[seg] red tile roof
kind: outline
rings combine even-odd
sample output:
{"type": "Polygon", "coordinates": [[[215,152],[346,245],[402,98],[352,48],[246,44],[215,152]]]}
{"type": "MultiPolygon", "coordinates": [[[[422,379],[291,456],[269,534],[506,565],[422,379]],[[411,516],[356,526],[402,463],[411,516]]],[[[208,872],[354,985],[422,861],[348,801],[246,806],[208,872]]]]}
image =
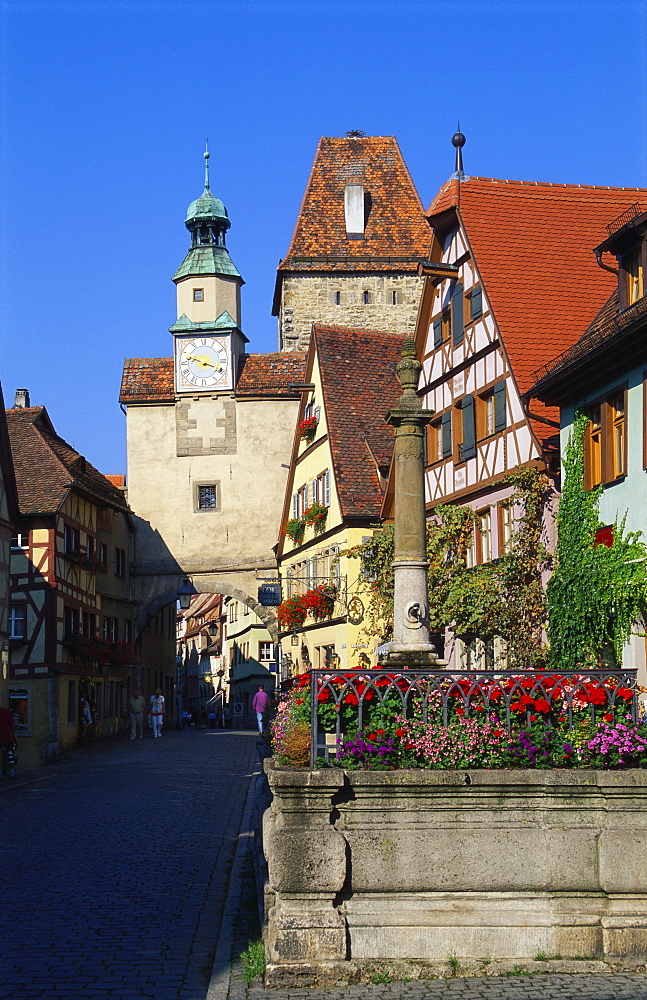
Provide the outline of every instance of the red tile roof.
{"type": "Polygon", "coordinates": [[[315,325],[313,329],[313,345],[318,355],[322,384],[324,406],[333,464],[333,470],[343,517],[379,518],[383,496],[376,466],[377,461],[382,476],[387,478],[393,447],[393,431],[385,421],[387,411],[396,404],[402,390],[395,373],[395,366],[401,358],[403,336],[395,334],[315,325]]]}
{"type": "Polygon", "coordinates": [[[126,488],[126,476],[122,474],[106,474],[105,478],[109,480],[113,485],[119,488],[126,488]]]}
{"type": "Polygon", "coordinates": [[[319,144],[290,247],[286,256],[279,265],[279,277],[282,271],[417,271],[417,261],[429,255],[431,238],[421,202],[410,176],[395,137],[364,137],[322,138],[319,144]],[[365,195],[371,195],[364,239],[349,239],[345,233],[344,190],[348,183],[364,184],[365,195]]]}
{"type": "Polygon", "coordinates": [[[509,181],[476,177],[459,181],[452,177],[430,205],[428,216],[433,226],[443,228],[448,218],[440,213],[455,211],[461,219],[519,389],[523,392],[532,386],[534,372],[576,342],[614,288],[615,276],[597,266],[593,250],[606,236],[606,226],[631,205],[647,195],[647,189],[594,187],[509,181]]]}
{"type": "Polygon", "coordinates": [[[141,402],[173,402],[175,397],[173,358],[155,358],[151,359],[131,358],[124,361],[121,389],[119,398],[121,403],[127,404],[141,402]]]}
{"type": "Polygon", "coordinates": [[[240,360],[237,395],[270,395],[274,396],[297,395],[289,389],[290,384],[304,382],[306,353],[302,352],[276,352],[267,354],[243,355],[240,360]]]}
{"type": "Polygon", "coordinates": [[[122,492],[64,440],[57,435],[44,407],[10,408],[6,414],[19,498],[20,512],[23,516],[44,513],[53,513],[59,509],[71,487],[76,487],[95,498],[101,503],[120,510],[128,510],[122,492]]]}
{"type": "MultiPolygon", "coordinates": [[[[276,353],[244,355],[240,358],[239,374],[236,394],[240,396],[296,396],[289,388],[290,384],[303,382],[305,367],[305,352],[276,352],[276,353]]],[[[173,358],[158,358],[154,359],[125,359],[119,401],[125,404],[171,402],[175,401],[173,358]]]]}
{"type": "Polygon", "coordinates": [[[626,372],[631,366],[639,362],[644,366],[647,355],[647,343],[645,337],[645,329],[647,325],[647,297],[641,298],[625,310],[620,311],[618,290],[615,290],[578,341],[571,347],[535,373],[536,383],[530,391],[530,407],[534,408],[540,399],[563,405],[565,401],[578,396],[581,392],[583,380],[613,378],[619,370],[626,372]]]}

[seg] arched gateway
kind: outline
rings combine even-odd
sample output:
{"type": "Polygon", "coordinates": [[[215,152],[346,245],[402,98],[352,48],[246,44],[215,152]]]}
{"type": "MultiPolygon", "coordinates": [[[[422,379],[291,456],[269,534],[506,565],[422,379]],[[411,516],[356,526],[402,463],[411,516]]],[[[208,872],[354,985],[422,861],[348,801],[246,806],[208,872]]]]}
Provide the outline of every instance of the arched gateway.
{"type": "MultiPolygon", "coordinates": [[[[191,583],[196,593],[211,593],[231,597],[250,608],[263,622],[271,636],[274,643],[278,643],[278,623],[272,608],[261,606],[257,600],[257,590],[260,581],[254,572],[236,574],[230,578],[225,578],[217,573],[200,575],[200,578],[193,577],[191,583]]],[[[180,577],[157,576],[139,577],[139,608],[135,621],[135,632],[139,633],[144,626],[159,610],[176,601],[179,581],[189,577],[181,573],[180,577]]]]}
{"type": "Polygon", "coordinates": [[[258,578],[277,574],[273,551],[278,536],[305,361],[304,353],[246,354],[247,339],[240,327],[240,291],[243,281],[226,248],[226,234],[230,224],[225,205],[211,193],[206,151],[204,192],[188,208],[185,224],[192,240],[185,258],[173,279],[177,289],[177,320],[170,329],[169,356],[125,361],[120,399],[127,415],[128,501],[135,514],[136,554],[133,576],[139,590],[139,626],[164,605],[174,601],[180,581],[187,576],[197,593],[221,593],[240,600],[259,615],[276,641],[277,631],[274,612],[257,604],[258,578]]]}

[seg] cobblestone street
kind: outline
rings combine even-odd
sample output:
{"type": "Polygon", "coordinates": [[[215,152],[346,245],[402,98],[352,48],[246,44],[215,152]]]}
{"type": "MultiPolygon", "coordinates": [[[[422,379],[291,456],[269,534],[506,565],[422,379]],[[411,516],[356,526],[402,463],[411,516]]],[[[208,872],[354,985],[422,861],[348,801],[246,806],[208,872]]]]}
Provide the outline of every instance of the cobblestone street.
{"type": "Polygon", "coordinates": [[[5,888],[0,927],[0,997],[15,1000],[109,1000],[388,1000],[585,1000],[647,1000],[647,978],[642,974],[556,974],[364,984],[326,989],[267,990],[257,983],[247,987],[235,960],[231,980],[229,964],[244,944],[235,914],[242,898],[249,908],[251,892],[249,822],[251,775],[258,770],[255,736],[247,733],[165,731],[163,740],[111,741],[69,755],[64,763],[31,774],[32,784],[3,782],[0,797],[0,856],[5,888]]]}
{"type": "Polygon", "coordinates": [[[248,734],[205,730],[181,732],[167,730],[159,741],[147,732],[143,740],[110,742],[71,754],[65,762],[37,773],[48,778],[23,787],[7,788],[0,795],[0,857],[5,899],[0,918],[0,996],[24,1000],[32,998],[154,1000],[205,1000],[234,856],[252,771],[258,768],[255,736],[248,734]]]}

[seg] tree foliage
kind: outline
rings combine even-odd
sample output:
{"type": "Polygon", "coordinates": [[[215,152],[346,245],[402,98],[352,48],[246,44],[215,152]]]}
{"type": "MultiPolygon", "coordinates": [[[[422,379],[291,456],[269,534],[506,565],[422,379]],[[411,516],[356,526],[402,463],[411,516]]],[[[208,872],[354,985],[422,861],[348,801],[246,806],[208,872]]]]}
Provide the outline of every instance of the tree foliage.
{"type": "MultiPolygon", "coordinates": [[[[542,639],[546,616],[545,596],[541,581],[541,571],[548,557],[541,542],[542,515],[548,483],[545,477],[532,468],[519,471],[507,479],[516,488],[508,501],[515,513],[515,527],[508,551],[497,560],[468,569],[467,555],[477,520],[472,508],[458,505],[443,505],[435,509],[433,519],[427,522],[428,592],[429,624],[431,633],[450,625],[458,636],[500,637],[506,642],[509,667],[533,666],[545,656],[542,639]]],[[[391,638],[393,630],[393,585],[394,532],[392,526],[386,526],[369,540],[349,551],[348,555],[361,559],[363,578],[372,582],[372,598],[369,605],[366,632],[385,641],[391,638]]]]}
{"type": "Polygon", "coordinates": [[[622,650],[643,610],[647,595],[647,550],[638,532],[625,532],[625,517],[614,523],[612,546],[595,545],[596,533],[601,525],[599,515],[600,486],[587,491],[584,487],[584,434],[588,419],[585,414],[577,414],[565,453],[563,487],[558,512],[558,537],[555,572],[548,585],[549,637],[552,663],[559,669],[572,669],[578,666],[595,666],[605,661],[615,664],[621,662],[622,650]]]}

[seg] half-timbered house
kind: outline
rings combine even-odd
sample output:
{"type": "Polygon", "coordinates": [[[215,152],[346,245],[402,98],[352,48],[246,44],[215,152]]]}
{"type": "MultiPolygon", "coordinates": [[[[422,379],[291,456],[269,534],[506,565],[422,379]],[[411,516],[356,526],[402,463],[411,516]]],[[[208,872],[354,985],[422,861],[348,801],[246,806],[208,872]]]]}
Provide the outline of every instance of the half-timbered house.
{"type": "MultiPolygon", "coordinates": [[[[534,466],[556,481],[559,471],[559,409],[535,399],[530,406],[521,396],[533,383],[533,372],[575,342],[611,292],[614,280],[608,269],[599,266],[591,249],[599,243],[608,221],[636,201],[636,190],[518,182],[466,176],[459,169],[435,197],[427,215],[435,237],[431,261],[420,268],[425,278],[417,329],[417,348],[423,364],[420,386],[424,406],[436,414],[428,429],[426,479],[427,506],[430,514],[439,503],[469,504],[478,516],[467,562],[474,565],[494,559],[506,551],[513,529],[514,513],[506,502],[513,489],[507,478],[518,468],[534,466]]],[[[452,664],[491,666],[496,645],[474,635],[457,640],[448,632],[445,654],[452,664]]],[[[547,517],[548,542],[552,533],[547,517]]]]}
{"type": "Polygon", "coordinates": [[[18,492],[20,520],[12,540],[11,563],[12,621],[8,698],[18,718],[22,763],[33,766],[56,757],[61,749],[74,744],[81,735],[88,739],[116,731],[120,725],[133,679],[132,623],[136,609],[130,599],[129,579],[133,532],[131,516],[122,490],[107,479],[56,433],[45,408],[20,405],[6,412],[18,492]]]}
{"type": "Polygon", "coordinates": [[[16,485],[3,401],[2,389],[0,385],[0,705],[7,707],[7,693],[6,686],[8,677],[9,649],[9,640],[14,627],[14,619],[11,607],[10,576],[10,557],[11,543],[16,531],[19,517],[16,485]]]}

